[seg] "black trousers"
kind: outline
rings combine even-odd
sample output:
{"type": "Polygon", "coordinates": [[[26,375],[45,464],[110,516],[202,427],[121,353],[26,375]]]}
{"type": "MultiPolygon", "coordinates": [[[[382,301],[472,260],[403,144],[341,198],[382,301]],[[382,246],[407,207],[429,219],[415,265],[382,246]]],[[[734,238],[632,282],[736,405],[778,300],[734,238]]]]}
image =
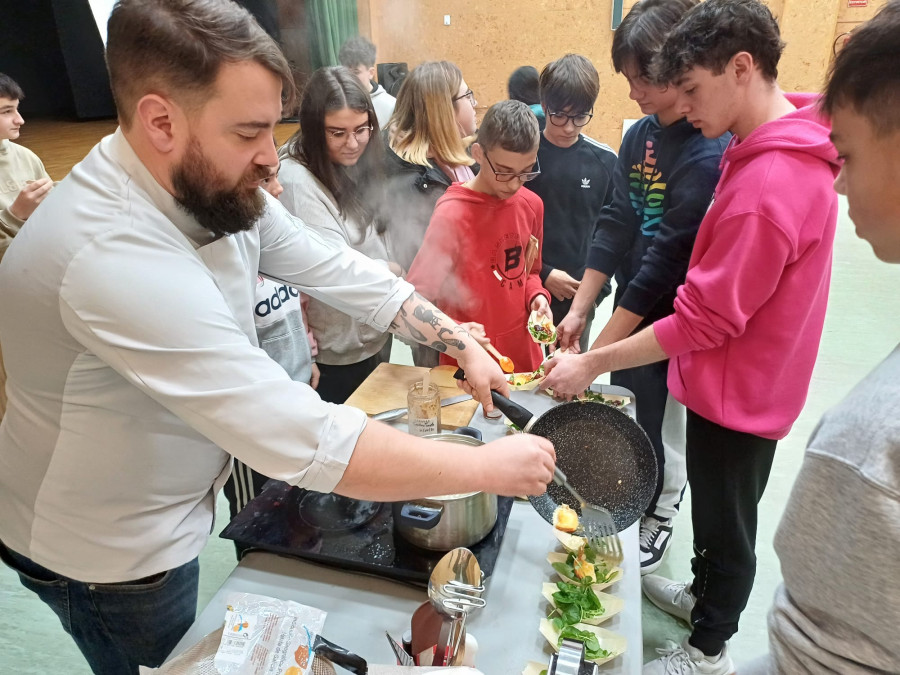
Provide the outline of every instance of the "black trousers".
{"type": "Polygon", "coordinates": [[[431,368],[438,366],[440,361],[440,352],[421,344],[412,344],[410,347],[413,361],[415,366],[431,368]]]}
{"type": "Polygon", "coordinates": [[[692,519],[694,531],[694,546],[692,594],[698,599],[691,616],[693,627],[690,643],[711,657],[720,653],[726,641],[737,632],[739,618],[747,603],[754,581],[756,569],[755,548],[759,502],[764,492],[770,472],[777,441],[725,428],[687,410],[687,469],[692,498],[692,519]]]}
{"type": "Polygon", "coordinates": [[[361,362],[345,365],[330,365],[317,363],[320,373],[320,379],[317,392],[323,401],[339,404],[343,404],[350,396],[375,369],[381,362],[389,362],[393,339],[391,335],[383,348],[377,353],[361,362]]]}

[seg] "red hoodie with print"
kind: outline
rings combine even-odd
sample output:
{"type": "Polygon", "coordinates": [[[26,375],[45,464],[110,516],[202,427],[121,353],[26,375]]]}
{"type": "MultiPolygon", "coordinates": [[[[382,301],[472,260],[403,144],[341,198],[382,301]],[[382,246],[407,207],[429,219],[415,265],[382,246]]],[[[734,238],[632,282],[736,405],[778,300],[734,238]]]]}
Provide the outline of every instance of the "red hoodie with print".
{"type": "Polygon", "coordinates": [[[677,290],[675,313],[652,324],[655,335],[670,359],[668,385],[673,396],[698,415],[725,427],[771,439],[784,438],[805,403],[825,319],[837,214],[837,198],[832,186],[839,169],[837,153],[829,139],[830,125],[819,115],[816,95],[788,94],[797,110],[760,126],[743,139],[733,138],[723,157],[723,172],[714,194],[714,200],[700,226],[684,284],[677,290]]]}
{"type": "MultiPolygon", "coordinates": [[[[538,294],[550,298],[540,280],[541,260],[540,253],[527,276],[524,269],[524,254],[531,234],[543,241],[543,203],[539,197],[526,188],[519,189],[511,198],[503,200],[470,189],[455,182],[438,201],[421,247],[406,277],[419,293],[457,322],[477,322],[483,324],[492,344],[502,353],[512,359],[518,372],[535,370],[543,360],[542,349],[531,339],[527,326],[531,303],[538,294]]],[[[441,363],[455,364],[455,360],[442,353],[441,363]]]]}

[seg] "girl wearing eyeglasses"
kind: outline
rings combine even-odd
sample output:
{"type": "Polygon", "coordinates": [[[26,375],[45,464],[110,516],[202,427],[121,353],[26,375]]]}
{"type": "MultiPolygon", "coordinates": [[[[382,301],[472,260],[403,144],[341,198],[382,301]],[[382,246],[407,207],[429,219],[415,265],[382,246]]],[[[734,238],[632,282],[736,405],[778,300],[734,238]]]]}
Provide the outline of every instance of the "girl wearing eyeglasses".
{"type": "MultiPolygon", "coordinates": [[[[279,179],[284,188],[280,201],[307,225],[328,240],[347,245],[369,257],[386,265],[399,276],[402,270],[389,256],[384,225],[375,215],[375,195],[382,187],[383,148],[376,116],[369,96],[353,73],[342,66],[318,69],[309,79],[299,110],[300,127],[281,150],[282,161],[279,179]]],[[[307,318],[318,345],[317,363],[320,371],[318,392],[324,401],[343,403],[379,363],[390,360],[391,334],[381,333],[314,299],[310,299],[307,318]]]]}
{"type": "MultiPolygon", "coordinates": [[[[420,248],[436,202],[452,183],[465,182],[473,178],[473,161],[467,151],[476,131],[476,100],[457,66],[447,61],[422,63],[410,72],[398,93],[396,106],[385,133],[387,144],[386,172],[388,176],[388,190],[385,196],[384,210],[391,247],[403,268],[408,269],[420,248]]],[[[421,345],[412,345],[413,359],[416,365],[432,367],[438,364],[438,353],[421,345]]]]}

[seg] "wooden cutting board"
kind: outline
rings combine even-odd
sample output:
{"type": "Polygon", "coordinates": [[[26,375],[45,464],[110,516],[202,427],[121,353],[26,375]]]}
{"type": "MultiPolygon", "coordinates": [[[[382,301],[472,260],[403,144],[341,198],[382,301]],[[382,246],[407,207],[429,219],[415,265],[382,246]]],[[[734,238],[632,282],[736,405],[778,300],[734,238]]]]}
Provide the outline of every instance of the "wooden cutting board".
{"type": "MultiPolygon", "coordinates": [[[[406,407],[408,390],[413,383],[421,380],[429,369],[382,362],[347,400],[346,404],[359,408],[370,415],[396,408],[406,407]]],[[[474,399],[446,406],[441,409],[442,429],[452,429],[469,424],[478,405],[474,399]]],[[[441,400],[466,393],[455,386],[440,386],[441,400]]],[[[405,422],[405,417],[398,421],[405,422]]]]}

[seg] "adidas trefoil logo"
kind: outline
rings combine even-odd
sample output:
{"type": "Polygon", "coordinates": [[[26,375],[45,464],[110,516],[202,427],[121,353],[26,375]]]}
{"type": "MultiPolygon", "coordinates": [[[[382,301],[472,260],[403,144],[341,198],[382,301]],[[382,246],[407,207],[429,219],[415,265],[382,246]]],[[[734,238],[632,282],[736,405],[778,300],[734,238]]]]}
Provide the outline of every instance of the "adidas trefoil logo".
{"type": "Polygon", "coordinates": [[[591,187],[590,184],[590,179],[588,178],[582,178],[581,181],[581,187],[584,189],[588,189],[591,187]]]}

